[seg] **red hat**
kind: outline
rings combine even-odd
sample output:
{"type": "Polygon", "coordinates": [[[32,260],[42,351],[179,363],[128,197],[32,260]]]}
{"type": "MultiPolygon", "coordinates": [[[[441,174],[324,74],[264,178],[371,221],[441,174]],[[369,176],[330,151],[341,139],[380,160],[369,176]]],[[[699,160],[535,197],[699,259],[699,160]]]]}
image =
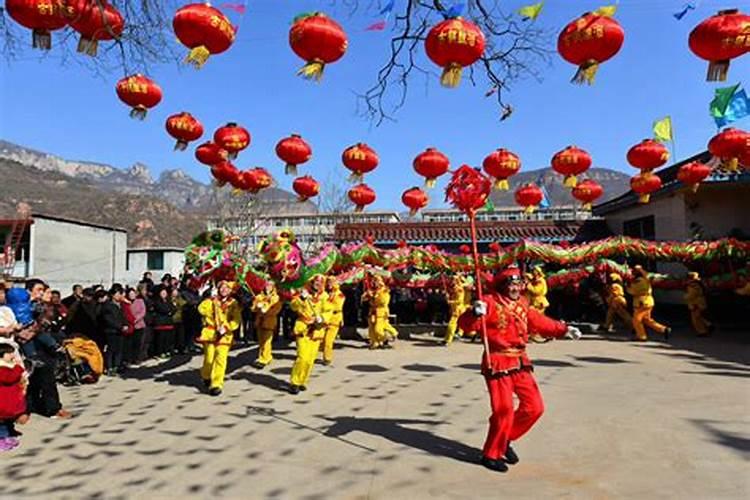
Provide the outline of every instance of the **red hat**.
{"type": "Polygon", "coordinates": [[[515,265],[511,265],[499,272],[494,276],[493,283],[496,287],[510,281],[520,281],[522,277],[520,269],[515,265]]]}

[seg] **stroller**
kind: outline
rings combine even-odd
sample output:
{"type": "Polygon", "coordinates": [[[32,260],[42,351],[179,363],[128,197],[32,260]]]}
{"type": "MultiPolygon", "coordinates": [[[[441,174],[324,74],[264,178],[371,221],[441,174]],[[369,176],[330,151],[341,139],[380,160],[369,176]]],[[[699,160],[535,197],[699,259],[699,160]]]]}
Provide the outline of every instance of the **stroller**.
{"type": "Polygon", "coordinates": [[[56,364],[56,378],[59,383],[68,386],[72,386],[96,383],[101,375],[103,366],[103,361],[101,353],[94,342],[84,337],[74,337],[63,342],[63,349],[56,364]]]}

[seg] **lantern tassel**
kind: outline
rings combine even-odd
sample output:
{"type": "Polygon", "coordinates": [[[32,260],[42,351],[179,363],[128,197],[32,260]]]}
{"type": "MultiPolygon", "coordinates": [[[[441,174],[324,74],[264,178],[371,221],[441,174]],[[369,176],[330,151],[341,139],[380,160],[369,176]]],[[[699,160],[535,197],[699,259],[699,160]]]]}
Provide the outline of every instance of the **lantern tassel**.
{"type": "Polygon", "coordinates": [[[213,181],[213,185],[218,188],[224,187],[223,186],[227,183],[225,182],[214,179],[213,181]]]}
{"type": "Polygon", "coordinates": [[[737,173],[739,169],[739,162],[737,158],[732,158],[728,160],[724,162],[723,161],[722,167],[728,171],[732,173],[737,173]]]}
{"type": "Polygon", "coordinates": [[[242,195],[243,191],[242,190],[238,188],[234,188],[232,191],[232,196],[236,197],[242,195]]]}
{"type": "Polygon", "coordinates": [[[288,163],[285,166],[285,174],[288,175],[297,176],[297,165],[288,163]]]}
{"type": "Polygon", "coordinates": [[[699,188],[699,183],[695,183],[690,185],[690,189],[692,193],[697,193],[697,192],[699,188]]]}
{"type": "Polygon", "coordinates": [[[308,198],[304,196],[300,195],[298,198],[298,202],[301,203],[302,203],[308,200],[308,198]]]}
{"type": "Polygon", "coordinates": [[[591,85],[594,83],[595,78],[599,65],[598,61],[590,60],[579,66],[578,70],[570,82],[580,85],[586,84],[591,85]]]}
{"type": "Polygon", "coordinates": [[[650,202],[650,195],[648,194],[641,194],[639,197],[639,203],[645,204],[650,202]]]}
{"type": "Polygon", "coordinates": [[[712,61],[709,63],[706,81],[726,81],[729,68],[730,64],[730,60],[722,60],[720,61],[712,61]]]}
{"type": "Polygon", "coordinates": [[[51,50],[51,35],[49,31],[45,30],[37,29],[39,30],[33,30],[32,35],[32,46],[34,49],[47,50],[51,50]]]}
{"type": "Polygon", "coordinates": [[[418,212],[418,209],[412,208],[411,208],[409,212],[409,216],[412,217],[416,216],[418,212]]]}
{"type": "Polygon", "coordinates": [[[529,215],[534,213],[536,206],[532,205],[527,205],[524,210],[525,214],[529,215]]]}
{"type": "Polygon", "coordinates": [[[210,51],[206,47],[201,45],[190,50],[188,55],[185,60],[185,63],[193,65],[196,69],[200,69],[207,61],[210,55],[210,51]]]}
{"type": "Polygon", "coordinates": [[[187,149],[188,143],[182,140],[178,140],[175,145],[174,147],[174,151],[183,151],[187,149]]]}
{"type": "Polygon", "coordinates": [[[436,178],[427,178],[425,182],[425,186],[427,189],[431,189],[435,187],[436,183],[436,178]]]}
{"type": "Polygon", "coordinates": [[[509,190],[509,181],[506,179],[496,179],[496,180],[494,184],[494,188],[498,190],[505,191],[509,190]]]}
{"type": "Polygon", "coordinates": [[[144,120],[147,114],[147,108],[141,106],[137,106],[133,108],[132,108],[130,112],[130,117],[134,119],[143,120],[144,120]]]}
{"type": "Polygon", "coordinates": [[[306,63],[296,74],[306,79],[310,80],[314,80],[318,82],[322,79],[325,63],[321,60],[315,59],[306,63]]]}
{"type": "Polygon", "coordinates": [[[354,210],[355,213],[359,213],[363,212],[364,208],[364,206],[362,205],[357,205],[354,210]]]}
{"type": "Polygon", "coordinates": [[[454,88],[459,86],[461,80],[462,72],[462,66],[456,63],[452,63],[446,66],[441,76],[441,85],[448,88],[454,88]]]}
{"type": "Polygon", "coordinates": [[[82,36],[79,40],[77,48],[77,52],[85,54],[94,58],[97,54],[98,44],[98,40],[87,39],[82,36]]]}
{"type": "Polygon", "coordinates": [[[569,176],[566,176],[563,183],[565,187],[571,188],[575,188],[577,185],[577,180],[576,176],[571,175],[567,175],[569,176]]]}
{"type": "Polygon", "coordinates": [[[231,152],[227,152],[227,158],[230,159],[236,159],[238,154],[238,152],[236,151],[229,151],[231,152]]]}
{"type": "Polygon", "coordinates": [[[592,204],[587,202],[587,203],[582,204],[582,210],[587,211],[591,211],[592,209],[592,204]]]}
{"type": "Polygon", "coordinates": [[[358,183],[363,181],[363,175],[359,172],[352,172],[348,178],[349,181],[354,183],[358,183]]]}

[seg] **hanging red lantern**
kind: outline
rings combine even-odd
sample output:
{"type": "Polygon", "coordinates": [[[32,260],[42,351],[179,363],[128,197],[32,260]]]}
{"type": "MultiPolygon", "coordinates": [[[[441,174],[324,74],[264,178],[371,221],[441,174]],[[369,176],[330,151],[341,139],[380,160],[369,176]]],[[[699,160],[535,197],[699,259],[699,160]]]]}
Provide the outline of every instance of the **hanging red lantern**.
{"type": "Polygon", "coordinates": [[[521,160],[516,154],[508,150],[500,148],[489,154],[483,161],[483,168],[486,173],[495,179],[495,189],[502,190],[509,190],[509,185],[508,178],[516,174],[521,169],[521,160]]]}
{"type": "Polygon", "coordinates": [[[534,183],[528,183],[519,187],[515,192],[515,200],[517,204],[525,208],[525,213],[529,214],[533,213],[536,208],[542,201],[544,197],[542,190],[534,183]]]}
{"type": "Polygon", "coordinates": [[[639,195],[639,203],[648,203],[650,200],[650,195],[659,190],[662,186],[662,181],[660,177],[648,171],[645,171],[631,178],[630,183],[631,188],[635,193],[639,195]]]}
{"type": "Polygon", "coordinates": [[[491,180],[486,176],[477,168],[473,168],[467,165],[463,165],[452,173],[451,179],[446,189],[446,200],[463,212],[471,215],[481,208],[484,207],[491,193],[492,187],[491,180]]]}
{"type": "Polygon", "coordinates": [[[375,191],[365,184],[363,183],[355,186],[350,189],[347,194],[351,202],[355,204],[355,212],[362,212],[366,206],[372,204],[376,199],[376,195],[375,191]]]}
{"type": "Polygon", "coordinates": [[[5,8],[11,18],[24,27],[32,30],[32,47],[38,49],[47,50],[51,48],[51,32],[64,28],[75,16],[75,10],[73,6],[60,0],[5,0],[5,8]]]}
{"type": "Polygon", "coordinates": [[[457,87],[460,83],[463,68],[470,66],[483,56],[485,45],[485,38],[479,27],[470,21],[458,17],[442,21],[433,27],[428,34],[425,43],[426,53],[432,62],[444,69],[441,78],[441,85],[448,87],[457,87]]]}
{"type": "Polygon", "coordinates": [[[495,253],[499,253],[503,250],[500,244],[496,242],[491,242],[488,246],[488,248],[491,252],[495,253]]]}
{"type": "Polygon", "coordinates": [[[435,148],[430,147],[415,157],[413,161],[413,168],[418,174],[426,178],[425,185],[428,188],[434,188],[437,178],[447,173],[450,167],[450,162],[447,156],[442,153],[435,148]]]}
{"type": "Polygon", "coordinates": [[[225,161],[228,159],[228,153],[223,149],[213,142],[209,141],[198,146],[195,151],[195,156],[198,161],[207,166],[212,166],[225,161]]]}
{"type": "Polygon", "coordinates": [[[459,246],[459,252],[465,256],[469,255],[471,252],[471,248],[470,246],[466,244],[463,244],[459,246]]]}
{"type": "Polygon", "coordinates": [[[186,112],[182,112],[168,117],[166,121],[166,130],[173,138],[178,139],[173,149],[181,151],[186,149],[189,142],[199,139],[203,134],[204,130],[202,124],[195,118],[191,114],[186,112]]]}
{"type": "Polygon", "coordinates": [[[575,146],[570,146],[565,149],[555,154],[551,161],[551,165],[554,171],[564,175],[564,186],[572,188],[576,186],[577,182],[576,176],[582,174],[588,170],[592,163],[592,158],[587,152],[575,146]]]}
{"type": "Polygon", "coordinates": [[[651,171],[663,165],[669,160],[670,154],[666,146],[656,140],[650,139],[646,139],[630,148],[627,154],[627,161],[634,167],[644,171],[651,171]]]}
{"type": "Polygon", "coordinates": [[[379,165],[379,159],[377,153],[365,143],[359,143],[345,149],[342,155],[342,162],[352,173],[349,179],[356,182],[362,181],[365,174],[374,170],[379,165]]]}
{"type": "Polygon", "coordinates": [[[558,52],[568,62],[578,66],[578,70],[571,81],[578,84],[593,84],[599,65],[610,59],[620,51],[624,41],[624,30],[616,20],[609,16],[595,13],[586,13],[567,25],[560,34],[558,38],[558,52]]]}
{"type": "Polygon", "coordinates": [[[292,186],[294,191],[298,196],[299,202],[303,202],[318,195],[320,190],[320,184],[312,177],[308,175],[299,177],[294,180],[292,186]]]}
{"type": "Polygon", "coordinates": [[[745,157],[750,149],[750,133],[742,130],[730,127],[725,129],[713,137],[708,144],[708,151],[715,157],[721,160],[723,168],[735,173],[738,169],[740,157],[745,157]]]}
{"type": "Polygon", "coordinates": [[[177,10],[173,19],[173,29],[180,42],[191,50],[184,62],[193,64],[197,68],[201,68],[206,62],[210,55],[220,54],[228,49],[233,43],[237,32],[227,17],[219,10],[206,3],[192,3],[184,6],[177,10]]]}
{"type": "Polygon", "coordinates": [[[248,191],[252,193],[256,193],[273,185],[273,178],[267,170],[261,167],[256,167],[245,172],[248,177],[250,185],[248,191]]]}
{"type": "Polygon", "coordinates": [[[308,14],[296,17],[289,32],[289,44],[296,55],[307,62],[297,73],[307,79],[313,79],[318,81],[322,78],[325,65],[338,61],[345,54],[348,44],[347,36],[342,27],[334,20],[319,12],[308,14]]]}
{"type": "Polygon", "coordinates": [[[312,150],[308,143],[302,139],[301,135],[293,134],[291,136],[283,139],[277,143],[275,150],[278,157],[285,162],[285,174],[293,175],[297,175],[297,166],[306,162],[312,157],[312,150]]]}
{"type": "Polygon", "coordinates": [[[214,136],[214,142],[223,149],[227,151],[229,158],[233,159],[236,158],[238,153],[248,147],[251,141],[251,136],[247,130],[233,122],[230,122],[215,131],[214,136]]]}
{"type": "Polygon", "coordinates": [[[707,76],[707,81],[726,81],[731,59],[736,58],[750,51],[750,16],[740,13],[737,9],[721,10],[717,14],[705,20],[693,29],[689,36],[689,47],[694,54],[703,59],[709,61],[707,76]]]}
{"type": "Polygon", "coordinates": [[[691,162],[680,167],[677,174],[677,179],[681,182],[689,186],[693,193],[697,192],[700,182],[704,181],[711,173],[711,169],[709,166],[699,162],[691,162]]]}
{"type": "Polygon", "coordinates": [[[101,3],[90,0],[74,0],[68,4],[74,4],[75,18],[71,21],[70,26],[81,35],[78,44],[77,51],[93,57],[97,55],[98,42],[118,39],[124,30],[125,22],[124,18],[119,11],[105,0],[101,3]]]}
{"type": "Polygon", "coordinates": [[[409,189],[408,189],[402,193],[402,203],[410,210],[409,214],[413,217],[422,209],[428,205],[429,201],[429,197],[423,190],[418,187],[414,187],[409,189]]]}
{"type": "Polygon", "coordinates": [[[589,179],[585,179],[574,187],[571,194],[584,205],[582,205],[583,210],[591,210],[593,202],[602,196],[603,192],[603,187],[596,181],[589,179]]]}
{"type": "Polygon", "coordinates": [[[228,183],[235,183],[241,173],[234,165],[227,161],[224,161],[211,166],[211,172],[218,186],[222,186],[228,183]]]}
{"type": "Polygon", "coordinates": [[[136,74],[119,80],[116,86],[116,91],[119,99],[132,108],[130,114],[131,117],[143,120],[146,116],[148,110],[156,106],[162,100],[162,92],[160,87],[152,80],[140,74],[136,74]]]}

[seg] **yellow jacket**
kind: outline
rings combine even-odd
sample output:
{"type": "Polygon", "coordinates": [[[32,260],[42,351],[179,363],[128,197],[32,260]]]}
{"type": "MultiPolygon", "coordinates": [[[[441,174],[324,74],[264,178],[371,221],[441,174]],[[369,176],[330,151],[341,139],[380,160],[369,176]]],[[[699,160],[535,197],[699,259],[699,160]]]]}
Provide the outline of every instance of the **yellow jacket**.
{"type": "Polygon", "coordinates": [[[689,309],[707,309],[707,304],[703,290],[700,284],[696,282],[690,282],[687,286],[684,298],[689,309]]]}
{"type": "Polygon", "coordinates": [[[313,340],[318,340],[323,338],[325,334],[325,327],[329,317],[329,312],[325,310],[328,299],[327,293],[323,291],[316,295],[312,295],[305,299],[300,296],[295,297],[290,304],[291,308],[297,315],[294,327],[294,332],[295,336],[309,335],[313,340]],[[323,320],[320,322],[315,321],[319,318],[323,320]]]}
{"type": "Polygon", "coordinates": [[[460,316],[466,309],[465,291],[463,286],[458,286],[452,285],[448,292],[447,301],[450,308],[451,316],[460,316]]]}
{"type": "Polygon", "coordinates": [[[218,345],[231,345],[234,332],[239,328],[241,321],[241,309],[239,303],[233,298],[229,298],[223,301],[217,297],[206,299],[199,304],[198,311],[203,319],[203,328],[198,341],[204,343],[214,343],[218,345]],[[219,335],[219,331],[223,327],[225,331],[224,335],[219,335]]]}
{"type": "Polygon", "coordinates": [[[635,309],[644,308],[653,308],[655,304],[652,293],[652,288],[648,278],[638,277],[628,286],[627,290],[633,297],[633,306],[635,309]]]}
{"type": "Polygon", "coordinates": [[[343,308],[345,300],[345,295],[338,289],[328,295],[324,308],[325,312],[328,316],[327,325],[330,326],[340,327],[343,323],[343,308]]]}
{"type": "Polygon", "coordinates": [[[546,279],[534,277],[531,281],[527,283],[527,291],[529,298],[529,305],[533,308],[539,310],[544,310],[550,305],[546,297],[548,290],[546,279]]]}
{"type": "Polygon", "coordinates": [[[265,293],[261,293],[255,296],[251,310],[256,314],[255,319],[255,324],[256,328],[268,331],[276,331],[278,324],[278,315],[281,309],[282,305],[278,294],[274,293],[269,294],[265,293]]]}
{"type": "Polygon", "coordinates": [[[627,305],[627,301],[625,297],[625,293],[623,288],[620,283],[613,283],[608,286],[607,303],[610,306],[619,306],[623,307],[627,305]]]}
{"type": "Polygon", "coordinates": [[[372,292],[370,299],[370,309],[369,314],[371,320],[384,319],[388,320],[389,314],[390,290],[386,287],[382,287],[372,292]]]}

